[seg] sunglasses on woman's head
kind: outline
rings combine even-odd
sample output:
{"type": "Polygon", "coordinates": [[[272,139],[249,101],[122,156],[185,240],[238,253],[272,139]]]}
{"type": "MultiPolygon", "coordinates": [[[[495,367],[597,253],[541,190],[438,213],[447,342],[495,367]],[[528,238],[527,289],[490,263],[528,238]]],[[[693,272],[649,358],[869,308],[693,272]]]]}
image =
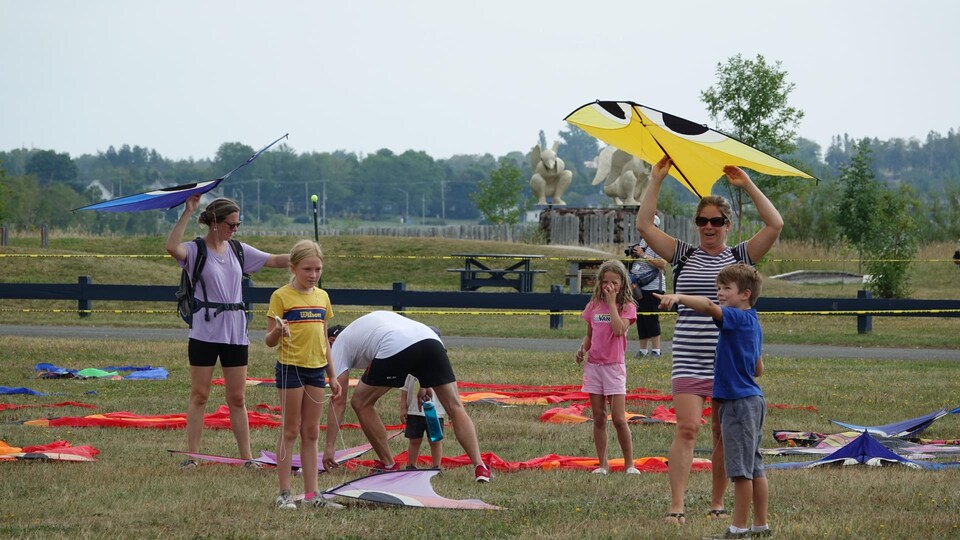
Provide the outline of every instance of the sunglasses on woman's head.
{"type": "Polygon", "coordinates": [[[705,227],[708,223],[715,227],[721,227],[727,223],[727,219],[725,216],[708,218],[702,216],[698,216],[695,218],[695,222],[698,227],[705,227]]]}

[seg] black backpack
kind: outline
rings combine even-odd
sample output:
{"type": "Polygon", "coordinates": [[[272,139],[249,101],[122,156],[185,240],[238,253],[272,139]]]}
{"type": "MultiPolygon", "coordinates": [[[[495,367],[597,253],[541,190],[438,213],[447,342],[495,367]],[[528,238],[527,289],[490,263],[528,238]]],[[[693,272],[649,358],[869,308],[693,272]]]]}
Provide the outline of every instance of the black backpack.
{"type": "MultiPolygon", "coordinates": [[[[227,304],[223,303],[212,303],[207,301],[206,287],[201,275],[207,258],[207,247],[202,237],[197,237],[193,240],[197,246],[197,253],[192,274],[188,273],[186,269],[182,270],[180,284],[176,294],[178,313],[187,325],[192,329],[193,315],[202,309],[206,309],[204,316],[206,321],[210,320],[209,308],[215,308],[214,317],[223,311],[236,310],[245,310],[246,306],[242,303],[227,304]],[[203,296],[202,302],[195,298],[196,283],[200,284],[203,296]]],[[[244,263],[244,255],[241,242],[230,239],[229,243],[234,252],[242,270],[244,263]]]]}

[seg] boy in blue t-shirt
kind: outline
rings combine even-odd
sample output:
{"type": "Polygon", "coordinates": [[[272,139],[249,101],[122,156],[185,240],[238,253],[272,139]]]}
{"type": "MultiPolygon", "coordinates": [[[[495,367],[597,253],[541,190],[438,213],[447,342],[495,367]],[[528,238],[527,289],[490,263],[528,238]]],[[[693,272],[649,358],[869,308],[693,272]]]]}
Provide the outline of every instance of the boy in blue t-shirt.
{"type": "Polygon", "coordinates": [[[670,294],[660,296],[660,308],[669,309],[679,303],[712,317],[720,330],[714,365],[714,384],[712,398],[719,412],[724,450],[724,464],[727,475],[734,483],[734,512],[731,526],[717,538],[734,538],[772,535],[767,523],[768,486],[759,450],[766,407],[763,394],[755,379],[762,374],[762,331],[754,305],[759,297],[762,280],[755,268],[740,263],[722,269],[716,280],[719,306],[706,297],[670,294]],[[753,527],[747,528],[751,502],[754,508],[753,527]]]}

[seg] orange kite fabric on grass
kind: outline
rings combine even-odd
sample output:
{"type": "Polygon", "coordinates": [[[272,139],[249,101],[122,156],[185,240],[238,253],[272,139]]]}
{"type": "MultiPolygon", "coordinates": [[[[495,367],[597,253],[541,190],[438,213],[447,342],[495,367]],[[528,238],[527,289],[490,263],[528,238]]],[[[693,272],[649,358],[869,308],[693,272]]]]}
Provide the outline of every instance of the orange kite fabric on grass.
{"type": "MultiPolygon", "coordinates": [[[[589,408],[588,402],[569,406],[549,409],[540,416],[540,422],[561,424],[570,423],[583,423],[593,420],[583,414],[583,410],[589,408]]],[[[654,410],[649,417],[638,413],[626,412],[627,423],[637,424],[648,423],[660,423],[677,424],[675,409],[659,405],[654,410]]],[[[704,418],[711,414],[712,408],[705,408],[702,414],[704,418]]],[[[701,417],[701,425],[706,424],[706,420],[701,417]]]]}
{"type": "MultiPolygon", "coordinates": [[[[595,457],[580,457],[551,454],[521,462],[509,462],[493,453],[482,453],[482,460],[495,470],[506,472],[515,472],[525,470],[574,470],[591,471],[599,467],[599,460],[595,457]]],[[[643,472],[668,472],[666,457],[643,457],[634,460],[634,467],[643,472]]],[[[473,464],[466,454],[454,457],[442,457],[441,468],[454,468],[473,464]]],[[[694,458],[691,469],[695,471],[710,471],[713,465],[709,459],[694,458]]],[[[368,460],[352,460],[346,464],[349,469],[356,466],[373,467],[377,466],[377,462],[368,460]]],[[[623,459],[609,459],[612,472],[622,472],[624,468],[623,459]]],[[[395,461],[403,466],[409,463],[407,452],[403,452],[394,457],[395,461]]],[[[429,467],[431,462],[429,456],[420,456],[418,464],[429,467]]]]}

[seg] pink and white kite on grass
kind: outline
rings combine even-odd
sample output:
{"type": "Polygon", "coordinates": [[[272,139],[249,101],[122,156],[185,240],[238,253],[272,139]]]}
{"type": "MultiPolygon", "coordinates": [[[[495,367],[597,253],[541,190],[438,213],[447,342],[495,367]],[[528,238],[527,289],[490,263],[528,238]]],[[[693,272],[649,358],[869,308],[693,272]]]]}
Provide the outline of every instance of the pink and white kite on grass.
{"type": "Polygon", "coordinates": [[[347,497],[366,502],[400,506],[469,510],[503,510],[504,508],[489,504],[477,499],[448,499],[437,494],[431,484],[431,479],[440,473],[440,469],[419,469],[411,470],[389,471],[371,475],[350,481],[325,491],[322,495],[326,498],[337,496],[347,497]]]}

